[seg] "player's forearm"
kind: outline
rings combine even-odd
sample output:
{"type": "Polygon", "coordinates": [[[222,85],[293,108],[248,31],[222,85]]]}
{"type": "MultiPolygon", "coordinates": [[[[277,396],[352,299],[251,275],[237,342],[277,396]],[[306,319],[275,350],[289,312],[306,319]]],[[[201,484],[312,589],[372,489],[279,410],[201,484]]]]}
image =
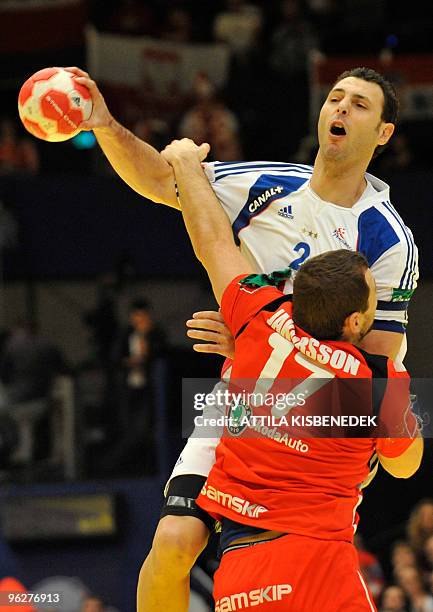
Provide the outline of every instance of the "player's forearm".
{"type": "Polygon", "coordinates": [[[138,138],[112,118],[108,127],[95,128],[94,132],[99,144],[116,173],[135,191],[149,199],[174,207],[179,208],[176,197],[173,171],[170,166],[153,147],[138,138]]]}
{"type": "Polygon", "coordinates": [[[181,201],[183,218],[195,253],[198,258],[206,269],[210,278],[216,298],[219,302],[225,288],[232,279],[239,274],[252,272],[250,266],[239,252],[234,242],[230,221],[222,208],[196,159],[180,158],[173,163],[177,183],[181,201]]]}
{"type": "Polygon", "coordinates": [[[182,213],[196,255],[203,263],[207,253],[214,250],[217,243],[221,246],[223,242],[227,242],[234,247],[229,219],[223,210],[207,180],[201,168],[195,160],[184,160],[180,159],[173,165],[182,206],[182,213]]]}

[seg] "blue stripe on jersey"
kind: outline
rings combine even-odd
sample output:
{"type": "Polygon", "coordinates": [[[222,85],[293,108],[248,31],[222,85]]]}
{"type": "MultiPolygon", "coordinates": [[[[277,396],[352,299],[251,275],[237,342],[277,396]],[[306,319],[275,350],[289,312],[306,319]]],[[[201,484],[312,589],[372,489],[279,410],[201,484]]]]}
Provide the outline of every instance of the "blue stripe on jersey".
{"type": "Polygon", "coordinates": [[[404,234],[408,249],[405,268],[399,286],[400,289],[412,289],[414,282],[414,275],[415,271],[414,268],[415,250],[413,241],[403,221],[389,201],[383,203],[388,211],[390,212],[402,229],[404,234]]]}
{"type": "Polygon", "coordinates": [[[263,212],[275,200],[280,199],[299,189],[309,178],[281,175],[274,175],[262,174],[256,182],[250,189],[247,200],[233,223],[232,228],[235,239],[238,240],[238,235],[241,230],[249,225],[251,219],[263,212]]]}
{"type": "Polygon", "coordinates": [[[312,173],[313,170],[311,166],[281,162],[214,162],[214,170],[215,176],[227,171],[227,173],[238,170],[247,170],[256,171],[257,169],[270,170],[285,170],[289,169],[305,173],[312,173]]]}
{"type": "MultiPolygon", "coordinates": [[[[217,161],[213,162],[214,168],[220,168],[238,165],[251,165],[255,164],[266,165],[284,166],[289,164],[286,162],[273,162],[261,161],[251,162],[243,160],[237,161],[217,161]]],[[[297,164],[290,164],[293,165],[299,165],[297,164]]],[[[312,166],[307,166],[310,167],[312,166]]]]}
{"type": "Polygon", "coordinates": [[[406,331],[405,326],[403,323],[396,321],[391,321],[375,320],[372,327],[373,330],[392,331],[390,332],[405,333],[406,331]]]}
{"type": "Polygon", "coordinates": [[[370,267],[388,250],[400,241],[390,223],[382,213],[376,207],[371,207],[360,214],[358,221],[358,243],[357,250],[364,254],[370,267]]]}
{"type": "Polygon", "coordinates": [[[310,178],[312,174],[311,172],[292,166],[285,165],[284,167],[273,168],[268,166],[261,166],[253,167],[249,166],[244,169],[239,169],[235,168],[231,171],[226,171],[221,174],[216,175],[215,171],[215,182],[216,182],[228,176],[232,176],[240,174],[246,174],[254,172],[276,171],[280,173],[298,173],[306,177],[306,178],[310,178]]]}
{"type": "Polygon", "coordinates": [[[409,301],[402,301],[392,302],[382,301],[378,301],[377,304],[377,310],[390,311],[403,311],[407,310],[409,303],[409,301]]]}

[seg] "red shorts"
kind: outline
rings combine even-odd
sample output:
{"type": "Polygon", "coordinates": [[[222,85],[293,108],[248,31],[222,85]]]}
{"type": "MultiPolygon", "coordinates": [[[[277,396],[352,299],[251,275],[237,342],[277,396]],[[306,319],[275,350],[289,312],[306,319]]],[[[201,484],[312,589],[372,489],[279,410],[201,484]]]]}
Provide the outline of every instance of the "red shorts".
{"type": "Polygon", "coordinates": [[[360,572],[357,553],[353,545],[342,541],[328,541],[291,534],[267,542],[229,551],[224,554],[214,579],[215,612],[221,612],[254,609],[271,612],[287,611],[296,612],[376,612],[372,597],[360,572]]]}

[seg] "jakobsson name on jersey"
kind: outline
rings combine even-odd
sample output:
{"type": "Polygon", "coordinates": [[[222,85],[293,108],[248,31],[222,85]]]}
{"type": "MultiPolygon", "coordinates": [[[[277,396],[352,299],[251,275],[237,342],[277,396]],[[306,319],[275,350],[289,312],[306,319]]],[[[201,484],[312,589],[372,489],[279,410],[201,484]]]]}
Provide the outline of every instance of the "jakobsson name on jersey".
{"type": "Polygon", "coordinates": [[[345,372],[355,376],[358,372],[360,365],[360,361],[354,356],[340,349],[335,349],[325,344],[323,344],[314,338],[304,337],[298,337],[296,334],[295,325],[292,318],[284,309],[280,309],[267,320],[267,323],[279,334],[288,340],[294,345],[296,349],[312,359],[323,365],[329,364],[333,368],[338,370],[341,369],[345,372]]]}

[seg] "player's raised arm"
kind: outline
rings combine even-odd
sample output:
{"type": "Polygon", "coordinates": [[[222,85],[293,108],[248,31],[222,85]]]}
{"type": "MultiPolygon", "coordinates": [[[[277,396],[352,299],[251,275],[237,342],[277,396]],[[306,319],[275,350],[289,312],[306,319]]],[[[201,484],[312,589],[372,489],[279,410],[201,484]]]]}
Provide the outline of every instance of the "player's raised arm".
{"type": "Polygon", "coordinates": [[[133,189],[140,194],[154,201],[168,205],[175,208],[179,208],[176,196],[174,179],[172,169],[156,149],[138,138],[114,119],[108,109],[104,99],[96,84],[87,73],[76,67],[68,67],[67,70],[77,75],[77,81],[88,88],[91,92],[93,103],[93,110],[90,119],[79,126],[84,130],[93,130],[98,142],[116,173],[133,189]]]}
{"type": "Polygon", "coordinates": [[[184,221],[196,255],[206,269],[210,279],[216,299],[220,303],[223,292],[232,279],[241,274],[247,274],[254,271],[252,267],[241,254],[234,242],[230,221],[216,197],[203,171],[200,162],[204,154],[208,152],[210,146],[204,144],[199,147],[187,138],[172,143],[162,152],[162,156],[173,167],[177,182],[184,221]]]}
{"type": "Polygon", "coordinates": [[[114,170],[131,188],[141,195],[155,202],[161,203],[175,208],[179,208],[177,201],[172,170],[169,165],[164,162],[157,150],[138,138],[115,120],[111,118],[109,123],[104,126],[93,128],[97,140],[114,170]]]}

